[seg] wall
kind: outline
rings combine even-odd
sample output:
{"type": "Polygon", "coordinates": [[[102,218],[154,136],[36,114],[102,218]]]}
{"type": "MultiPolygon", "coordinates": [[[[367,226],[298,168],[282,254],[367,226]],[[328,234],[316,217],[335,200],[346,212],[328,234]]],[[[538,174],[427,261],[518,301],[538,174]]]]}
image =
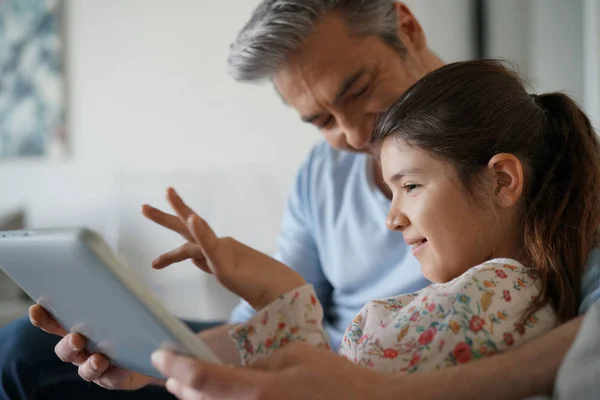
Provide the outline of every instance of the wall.
{"type": "Polygon", "coordinates": [[[451,62],[471,59],[475,57],[473,36],[474,32],[474,11],[471,0],[408,0],[403,2],[409,6],[425,30],[430,47],[446,62],[451,62]]]}
{"type": "Polygon", "coordinates": [[[537,91],[541,93],[557,90],[566,91],[581,103],[584,99],[583,34],[583,5],[581,0],[571,0],[567,2],[560,0],[530,0],[531,6],[530,15],[531,19],[529,44],[531,53],[530,58],[530,73],[532,77],[532,83],[537,91]]]}
{"type": "Polygon", "coordinates": [[[269,86],[256,87],[234,83],[225,73],[227,48],[256,2],[239,0],[233,8],[230,2],[135,0],[111,1],[66,1],[68,48],[67,56],[69,107],[68,123],[72,146],[69,160],[4,162],[0,171],[0,180],[5,188],[0,203],[0,210],[25,202],[31,210],[30,221],[34,226],[81,223],[104,229],[106,206],[111,200],[112,175],[121,168],[184,170],[209,166],[260,161],[282,161],[299,163],[318,136],[314,131],[300,124],[292,110],[283,107],[269,86]]]}
{"type": "Polygon", "coordinates": [[[591,100],[600,94],[597,77],[598,73],[597,60],[600,55],[598,42],[597,11],[592,11],[594,7],[599,7],[600,0],[526,0],[486,0],[486,5],[489,24],[487,56],[507,59],[515,63],[519,71],[536,92],[565,91],[581,103],[589,114],[597,113],[598,103],[591,100]]]}

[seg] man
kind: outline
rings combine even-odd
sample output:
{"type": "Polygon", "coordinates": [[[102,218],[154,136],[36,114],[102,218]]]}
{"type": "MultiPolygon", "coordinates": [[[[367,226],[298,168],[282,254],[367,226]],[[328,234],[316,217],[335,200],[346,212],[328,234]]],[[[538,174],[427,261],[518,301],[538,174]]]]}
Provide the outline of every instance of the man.
{"type": "MultiPolygon", "coordinates": [[[[258,8],[232,48],[230,63],[231,74],[238,80],[270,79],[285,102],[297,110],[302,120],[320,128],[327,142],[316,147],[301,168],[289,200],[279,241],[278,258],[299,271],[315,287],[326,310],[326,327],[336,349],[350,320],[368,300],[417,290],[427,285],[398,232],[387,231],[384,223],[390,200],[377,163],[368,156],[371,130],[377,117],[420,77],[444,63],[428,48],[425,36],[418,22],[405,5],[388,0],[266,0],[258,8]]],[[[250,369],[222,368],[204,365],[194,360],[162,354],[156,355],[155,363],[170,376],[169,389],[183,398],[314,398],[383,398],[402,395],[453,398],[469,397],[516,398],[551,391],[556,370],[574,338],[580,322],[578,318],[520,349],[488,359],[434,373],[395,377],[367,371],[333,355],[297,343],[250,369]]],[[[76,363],[83,378],[109,388],[146,389],[122,395],[128,399],[151,390],[148,379],[122,370],[107,369],[108,362],[101,354],[90,357],[83,351],[84,341],[80,335],[69,335],[56,345],[56,352],[63,360],[76,363]]],[[[599,267],[596,261],[584,285],[586,297],[582,299],[582,312],[600,295],[596,274],[599,267]]],[[[30,312],[33,322],[47,331],[61,336],[65,334],[38,306],[30,312]]],[[[182,233],[181,220],[149,209],[146,215],[158,223],[182,233]]],[[[50,349],[18,343],[17,349],[44,355],[43,361],[57,369],[60,362],[47,360],[50,349]]],[[[200,333],[210,343],[215,343],[227,333],[228,325],[200,333]]],[[[232,313],[231,324],[249,318],[252,310],[243,303],[232,313]]],[[[71,370],[68,381],[66,375],[55,389],[77,383],[71,370]]],[[[3,382],[13,382],[24,378],[15,377],[2,367],[3,382]]],[[[185,252],[174,252],[161,259],[178,260],[186,258],[185,252]]],[[[22,320],[17,334],[31,338],[31,332],[22,320]]],[[[14,350],[5,358],[21,358],[23,365],[30,360],[14,350]]],[[[229,354],[227,361],[234,362],[238,354],[230,343],[229,354]]],[[[91,385],[84,398],[92,398],[91,390],[101,390],[91,385]]],[[[41,361],[30,366],[38,372],[41,361]]],[[[16,364],[4,361],[11,369],[16,364]]]]}

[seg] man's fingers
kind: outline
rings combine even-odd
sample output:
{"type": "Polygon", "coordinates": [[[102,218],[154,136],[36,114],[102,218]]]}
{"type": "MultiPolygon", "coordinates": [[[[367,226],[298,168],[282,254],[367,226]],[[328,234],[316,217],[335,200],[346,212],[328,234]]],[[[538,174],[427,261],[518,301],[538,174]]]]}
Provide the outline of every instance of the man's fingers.
{"type": "Polygon", "coordinates": [[[196,391],[196,390],[184,385],[180,382],[174,379],[169,379],[166,383],[166,389],[171,393],[181,400],[207,400],[207,397],[203,396],[200,392],[196,391]]]}
{"type": "Polygon", "coordinates": [[[142,206],[142,213],[145,217],[158,224],[166,228],[178,233],[187,240],[191,242],[192,238],[184,221],[183,221],[178,217],[161,211],[149,205],[146,204],[142,206]]]}
{"type": "Polygon", "coordinates": [[[210,399],[231,398],[253,398],[252,396],[268,387],[268,378],[264,373],[247,369],[208,364],[192,358],[165,351],[157,351],[152,356],[152,363],[161,373],[173,380],[179,385],[191,388],[210,399]]]}
{"type": "Polygon", "coordinates": [[[103,374],[99,378],[94,379],[94,383],[106,389],[113,390],[126,390],[130,389],[130,383],[132,379],[132,372],[124,369],[109,366],[103,374]]]}
{"type": "Polygon", "coordinates": [[[109,366],[101,376],[94,380],[94,383],[106,389],[115,390],[137,390],[152,383],[161,384],[158,380],[120,368],[112,366],[109,366]]]}
{"type": "Polygon", "coordinates": [[[163,375],[169,378],[173,378],[186,386],[190,386],[199,389],[201,389],[204,383],[203,380],[205,369],[201,367],[200,363],[193,358],[180,355],[165,351],[158,351],[152,354],[152,363],[163,375]]]}
{"type": "Polygon", "coordinates": [[[55,349],[55,353],[62,361],[74,363],[78,364],[87,359],[87,353],[85,349],[86,342],[83,336],[76,333],[72,333],[67,335],[56,344],[55,349]]]}
{"type": "Polygon", "coordinates": [[[109,368],[110,364],[107,358],[99,354],[93,354],[84,362],[79,365],[78,372],[81,378],[89,382],[99,379],[105,372],[109,368]]]}
{"type": "Polygon", "coordinates": [[[184,223],[188,219],[195,212],[191,208],[187,206],[178,194],[172,187],[167,189],[167,199],[173,209],[179,216],[184,223]]]}
{"type": "Polygon", "coordinates": [[[152,267],[156,269],[162,269],[172,264],[180,262],[189,259],[202,260],[205,258],[201,248],[197,245],[191,242],[188,242],[178,248],[163,254],[156,258],[152,263],[152,267]]]}
{"type": "Polygon", "coordinates": [[[37,327],[48,333],[60,336],[65,336],[68,332],[60,326],[58,322],[41,306],[36,304],[29,307],[29,318],[32,324],[37,327]]]}

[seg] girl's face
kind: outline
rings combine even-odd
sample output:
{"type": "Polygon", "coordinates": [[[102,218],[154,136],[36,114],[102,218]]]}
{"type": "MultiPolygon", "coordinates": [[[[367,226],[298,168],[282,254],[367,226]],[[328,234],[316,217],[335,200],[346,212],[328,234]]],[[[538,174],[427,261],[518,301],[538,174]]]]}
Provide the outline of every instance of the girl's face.
{"type": "Polygon", "coordinates": [[[498,194],[494,186],[495,178],[489,180],[489,185],[484,181],[476,195],[485,196],[476,201],[464,188],[454,167],[433,157],[425,151],[416,147],[411,147],[396,139],[389,139],[383,142],[380,155],[384,179],[393,193],[392,203],[386,223],[389,229],[402,231],[405,241],[412,249],[413,254],[420,262],[424,276],[434,282],[447,282],[460,275],[470,268],[495,257],[517,257],[519,250],[518,240],[511,230],[515,230],[514,219],[506,215],[505,208],[496,206],[493,196],[498,194]]]}

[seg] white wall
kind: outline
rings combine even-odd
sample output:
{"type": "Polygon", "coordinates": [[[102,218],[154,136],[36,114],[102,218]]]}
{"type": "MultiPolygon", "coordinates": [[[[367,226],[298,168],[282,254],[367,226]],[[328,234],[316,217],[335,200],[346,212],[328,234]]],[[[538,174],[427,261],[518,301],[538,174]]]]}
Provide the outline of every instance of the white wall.
{"type": "Polygon", "coordinates": [[[530,54],[529,66],[532,83],[537,91],[541,93],[559,90],[567,92],[579,102],[584,101],[583,48],[583,5],[581,0],[530,0],[530,54]]]}
{"type": "Polygon", "coordinates": [[[600,0],[584,0],[583,6],[584,20],[583,29],[584,27],[584,77],[585,81],[584,96],[584,101],[587,111],[594,123],[597,129],[600,129],[600,0]]]}
{"type": "Polygon", "coordinates": [[[33,226],[73,225],[86,224],[109,234],[112,177],[119,168],[162,170],[196,169],[214,165],[260,161],[300,162],[318,134],[300,124],[292,111],[282,106],[269,86],[257,87],[236,84],[224,73],[228,46],[252,7],[252,2],[242,1],[235,9],[223,2],[165,1],[103,1],[88,0],[66,2],[68,42],[67,64],[69,85],[69,107],[68,124],[72,146],[71,158],[49,164],[40,161],[2,163],[0,181],[5,189],[0,204],[3,209],[24,202],[30,210],[29,220],[33,226]]]}
{"type": "Polygon", "coordinates": [[[598,86],[590,86],[597,73],[598,42],[597,17],[586,10],[598,7],[599,0],[487,0],[489,20],[488,56],[508,59],[516,64],[519,71],[538,93],[557,91],[567,92],[582,104],[588,113],[597,112],[596,107],[587,100],[593,93],[599,93],[598,86]],[[595,39],[596,45],[591,44],[595,39]]]}
{"type": "Polygon", "coordinates": [[[430,47],[446,62],[453,62],[475,58],[474,43],[474,11],[471,0],[403,0],[415,15],[422,25],[426,34],[430,47]]]}
{"type": "Polygon", "coordinates": [[[0,180],[4,188],[0,204],[1,209],[23,202],[30,206],[34,225],[57,224],[64,214],[67,223],[81,221],[96,226],[105,219],[97,216],[109,198],[112,175],[117,168],[180,169],[202,168],[206,166],[259,161],[299,162],[318,137],[314,131],[300,124],[292,110],[283,107],[269,86],[258,87],[236,84],[225,73],[228,46],[256,2],[243,0],[233,6],[231,2],[136,0],[107,1],[103,0],[66,1],[68,90],[69,102],[68,126],[73,150],[68,160],[3,162],[0,169],[0,180]]]}
{"type": "Polygon", "coordinates": [[[525,79],[530,80],[529,72],[530,54],[530,32],[529,28],[530,14],[530,9],[529,0],[487,0],[485,3],[486,10],[487,36],[486,48],[489,49],[485,57],[495,57],[505,59],[511,62],[518,71],[525,79]]]}

